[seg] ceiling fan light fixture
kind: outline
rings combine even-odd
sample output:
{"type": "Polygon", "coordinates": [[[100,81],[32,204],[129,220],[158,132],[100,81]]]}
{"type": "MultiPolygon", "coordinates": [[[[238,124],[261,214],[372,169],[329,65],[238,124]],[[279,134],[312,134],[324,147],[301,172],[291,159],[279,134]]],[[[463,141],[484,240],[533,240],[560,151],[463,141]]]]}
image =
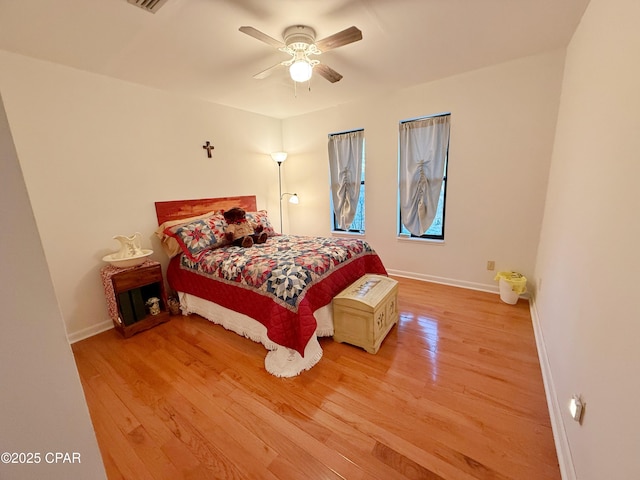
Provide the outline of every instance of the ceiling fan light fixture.
{"type": "Polygon", "coordinates": [[[296,83],[308,82],[312,76],[314,68],[318,66],[318,75],[333,83],[340,81],[343,77],[327,65],[312,57],[333,49],[358,41],[362,39],[362,33],[355,25],[316,42],[315,30],[305,25],[295,25],[286,28],[283,34],[284,43],[250,26],[242,26],[238,29],[243,33],[263,42],[292,57],[288,60],[280,62],[253,76],[257,79],[265,79],[276,67],[283,66],[288,67],[291,78],[296,83]]]}
{"type": "Polygon", "coordinates": [[[289,68],[289,72],[292,79],[293,80],[300,83],[308,81],[312,75],[312,66],[310,62],[306,59],[299,59],[293,62],[289,68]]]}

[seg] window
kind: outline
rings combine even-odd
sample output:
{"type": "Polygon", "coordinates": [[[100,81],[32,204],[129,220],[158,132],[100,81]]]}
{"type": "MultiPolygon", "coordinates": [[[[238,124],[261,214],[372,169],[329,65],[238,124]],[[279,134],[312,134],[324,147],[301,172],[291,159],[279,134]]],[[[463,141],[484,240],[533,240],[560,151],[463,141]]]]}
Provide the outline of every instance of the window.
{"type": "Polygon", "coordinates": [[[364,233],[365,227],[365,150],[364,129],[329,135],[329,158],[331,181],[332,229],[336,231],[364,233]]]}
{"type": "Polygon", "coordinates": [[[399,128],[399,235],[417,238],[444,240],[449,135],[450,131],[450,113],[401,122],[399,128]]]}

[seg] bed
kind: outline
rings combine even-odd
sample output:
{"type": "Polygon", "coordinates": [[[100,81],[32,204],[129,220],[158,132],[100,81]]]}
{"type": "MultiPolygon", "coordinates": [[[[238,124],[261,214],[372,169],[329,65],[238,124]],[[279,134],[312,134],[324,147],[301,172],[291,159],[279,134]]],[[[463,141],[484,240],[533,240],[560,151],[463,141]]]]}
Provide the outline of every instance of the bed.
{"type": "Polygon", "coordinates": [[[366,273],[387,274],[380,258],[367,242],[357,239],[280,235],[274,231],[266,211],[258,210],[255,195],[207,199],[155,202],[158,224],[157,236],[161,239],[164,251],[171,257],[167,270],[168,285],[178,294],[183,315],[194,313],[263,345],[268,350],[264,365],[268,372],[279,377],[291,377],[311,368],[320,361],[323,352],[316,337],[333,336],[332,298],[366,273]],[[262,226],[269,236],[266,242],[245,248],[229,245],[224,238],[225,221],[220,212],[236,206],[243,208],[249,219],[262,226]]]}

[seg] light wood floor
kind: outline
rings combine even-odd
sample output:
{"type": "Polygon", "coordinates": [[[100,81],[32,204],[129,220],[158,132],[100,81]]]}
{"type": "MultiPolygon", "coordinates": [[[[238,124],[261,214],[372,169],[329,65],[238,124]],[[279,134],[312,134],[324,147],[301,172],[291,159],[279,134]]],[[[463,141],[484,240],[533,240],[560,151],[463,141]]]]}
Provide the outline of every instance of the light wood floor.
{"type": "Polygon", "coordinates": [[[264,371],[265,348],[198,317],[172,317],[171,321],[125,340],[112,330],[72,345],[109,479],[340,479],[497,479],[542,480],[560,478],[528,305],[523,299],[515,307],[500,302],[498,295],[399,278],[400,319],[375,356],[358,348],[323,339],[324,358],[312,369],[292,379],[275,378],[264,371]]]}

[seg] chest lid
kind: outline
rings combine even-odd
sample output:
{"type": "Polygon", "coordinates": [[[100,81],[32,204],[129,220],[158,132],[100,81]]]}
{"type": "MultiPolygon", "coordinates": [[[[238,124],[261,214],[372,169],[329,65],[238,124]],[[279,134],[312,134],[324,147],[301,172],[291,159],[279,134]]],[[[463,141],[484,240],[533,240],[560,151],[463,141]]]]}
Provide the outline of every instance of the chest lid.
{"type": "Polygon", "coordinates": [[[355,302],[366,305],[373,309],[377,305],[392,291],[397,287],[397,281],[385,276],[379,275],[369,274],[362,277],[344,290],[334,298],[334,303],[343,304],[355,302]]]}

